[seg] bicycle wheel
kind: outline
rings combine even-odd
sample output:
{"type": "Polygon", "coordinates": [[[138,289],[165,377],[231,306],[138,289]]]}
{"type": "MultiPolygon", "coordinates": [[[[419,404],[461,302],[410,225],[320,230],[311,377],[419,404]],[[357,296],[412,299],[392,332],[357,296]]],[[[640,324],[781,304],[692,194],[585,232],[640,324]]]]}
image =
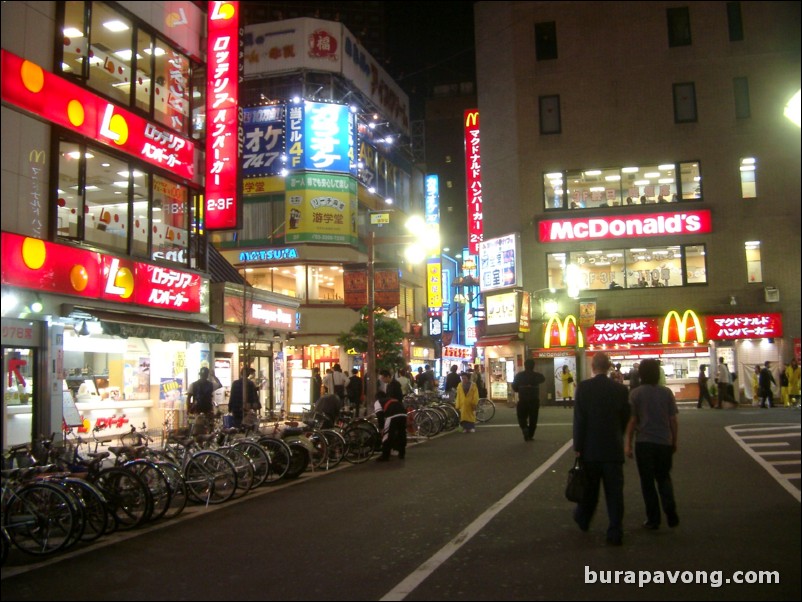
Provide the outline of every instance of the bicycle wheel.
{"type": "Polygon", "coordinates": [[[354,426],[348,426],[343,433],[346,444],[345,460],[353,464],[357,464],[367,462],[375,451],[376,445],[374,438],[368,430],[354,426]]]}
{"type": "Polygon", "coordinates": [[[153,501],[153,507],[149,520],[156,520],[163,517],[169,507],[171,490],[167,477],[163,471],[154,463],[150,461],[142,459],[138,459],[124,463],[123,468],[130,470],[142,478],[148,487],[153,501]]]}
{"type": "Polygon", "coordinates": [[[166,519],[173,518],[181,514],[185,508],[188,500],[188,496],[187,487],[183,476],[178,468],[173,464],[169,462],[157,462],[157,464],[164,473],[167,478],[170,489],[170,501],[168,507],[163,516],[166,519]]]}
{"type": "Polygon", "coordinates": [[[237,487],[234,497],[239,497],[245,494],[253,487],[254,477],[254,468],[248,456],[240,449],[230,446],[224,446],[217,450],[228,458],[235,466],[237,473],[237,487]]]}
{"type": "Polygon", "coordinates": [[[310,460],[313,470],[320,468],[326,461],[328,453],[328,446],[327,439],[320,430],[310,430],[303,433],[309,440],[313,449],[310,460]]]}
{"type": "Polygon", "coordinates": [[[295,440],[287,442],[291,452],[290,464],[284,478],[287,479],[294,479],[299,477],[309,467],[311,460],[311,454],[305,443],[299,440],[295,440]]]}
{"type": "Polygon", "coordinates": [[[260,446],[264,448],[268,455],[270,468],[266,481],[269,485],[283,478],[286,474],[289,468],[291,456],[291,452],[288,445],[280,439],[268,436],[263,436],[257,442],[260,446]]]}
{"type": "Polygon", "coordinates": [[[327,442],[327,451],[326,460],[321,466],[324,470],[328,470],[334,468],[341,462],[345,455],[347,444],[343,436],[338,431],[331,429],[326,429],[321,431],[327,442]]]}
{"type": "Polygon", "coordinates": [[[152,513],[153,504],[148,486],[140,477],[131,471],[121,468],[112,467],[103,470],[98,476],[95,484],[104,494],[109,504],[111,512],[116,519],[116,528],[123,530],[132,529],[139,526],[148,520],[152,513]]]}
{"type": "Polygon", "coordinates": [[[478,422],[485,423],[492,419],[496,410],[495,404],[490,400],[486,398],[480,399],[476,409],[476,417],[478,422]]]}
{"type": "Polygon", "coordinates": [[[444,404],[440,406],[441,411],[446,415],[446,422],[444,426],[444,431],[449,432],[457,428],[460,422],[460,415],[458,410],[453,405],[444,404]]]}
{"type": "Polygon", "coordinates": [[[416,410],[414,417],[415,430],[418,436],[429,438],[437,434],[438,425],[429,413],[422,410],[416,410]]]}
{"type": "Polygon", "coordinates": [[[201,450],[193,454],[189,459],[184,469],[184,476],[190,497],[204,504],[220,504],[232,498],[236,492],[237,484],[237,470],[231,461],[220,453],[210,450],[201,450]]]}
{"type": "Polygon", "coordinates": [[[83,479],[66,477],[61,481],[83,505],[85,513],[85,527],[80,540],[89,542],[97,539],[108,530],[112,521],[108,508],[108,503],[101,491],[91,483],[83,479]]]}
{"type": "Polygon", "coordinates": [[[33,555],[45,555],[55,553],[68,545],[73,535],[77,520],[75,508],[67,491],[54,484],[42,482],[23,486],[12,494],[4,509],[4,529],[15,546],[23,552],[33,555]]]}
{"type": "Polygon", "coordinates": [[[239,441],[232,446],[243,452],[250,460],[254,469],[253,483],[252,488],[261,487],[267,480],[270,469],[270,463],[268,455],[264,448],[257,444],[251,441],[239,441]]]}

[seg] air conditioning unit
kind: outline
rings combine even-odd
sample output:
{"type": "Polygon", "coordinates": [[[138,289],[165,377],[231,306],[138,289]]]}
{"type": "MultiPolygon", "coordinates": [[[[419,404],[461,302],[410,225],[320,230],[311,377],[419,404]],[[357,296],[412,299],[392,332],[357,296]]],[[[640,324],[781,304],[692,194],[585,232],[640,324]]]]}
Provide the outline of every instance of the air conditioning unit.
{"type": "Polygon", "coordinates": [[[768,303],[775,303],[780,301],[780,297],[779,290],[775,287],[765,287],[764,291],[765,297],[765,301],[768,303]]]}

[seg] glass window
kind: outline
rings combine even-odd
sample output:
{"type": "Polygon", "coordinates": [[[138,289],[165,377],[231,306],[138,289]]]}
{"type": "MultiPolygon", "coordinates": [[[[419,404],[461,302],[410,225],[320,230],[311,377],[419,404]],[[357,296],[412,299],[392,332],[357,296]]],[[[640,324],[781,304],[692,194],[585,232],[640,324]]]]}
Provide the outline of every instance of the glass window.
{"type": "Polygon", "coordinates": [[[535,23],[535,39],[536,61],[557,59],[556,22],[550,22],[535,23]]]}
{"type": "Polygon", "coordinates": [[[760,248],[760,241],[749,241],[745,243],[745,249],[747,269],[747,274],[748,282],[753,283],[758,283],[763,281],[762,276],[762,268],[760,248]]]}
{"type": "Polygon", "coordinates": [[[742,198],[747,199],[756,198],[756,159],[752,157],[741,158],[740,167],[739,165],[741,184],[742,198]]]}
{"type": "Polygon", "coordinates": [[[685,262],[685,271],[688,284],[704,284],[707,282],[706,275],[706,270],[705,249],[704,245],[687,245],[683,247],[685,262]]]}
{"type": "Polygon", "coordinates": [[[744,39],[743,26],[740,2],[727,2],[727,14],[729,37],[729,41],[741,41],[744,39]]]}
{"type": "MultiPolygon", "coordinates": [[[[187,263],[188,234],[190,210],[189,205],[189,192],[187,188],[159,176],[153,176],[153,199],[152,236],[153,258],[178,262],[183,264],[187,263]]],[[[135,201],[133,206],[137,207],[139,202],[135,201]]]]}
{"type": "Polygon", "coordinates": [[[132,188],[137,190],[140,194],[146,190],[145,174],[139,171],[129,175],[129,164],[93,149],[94,156],[86,161],[86,177],[84,215],[85,219],[84,240],[104,247],[127,252],[129,193],[132,188]]]}
{"type": "Polygon", "coordinates": [[[646,248],[611,249],[549,254],[547,258],[548,282],[549,288],[566,289],[566,276],[569,266],[578,275],[580,290],[674,287],[706,283],[705,245],[687,245],[646,248]]]}
{"type": "Polygon", "coordinates": [[[681,191],[680,196],[680,200],[697,200],[702,198],[701,177],[700,166],[698,162],[684,162],[680,164],[680,185],[681,191]]]}
{"type": "Polygon", "coordinates": [[[79,174],[83,172],[80,167],[82,153],[86,155],[85,148],[76,144],[63,143],[60,148],[59,159],[59,171],[57,207],[57,236],[76,239],[81,237],[82,213],[84,192],[79,174]]]}
{"type": "Polygon", "coordinates": [[[85,17],[85,3],[81,1],[66,1],[65,10],[63,32],[63,46],[62,71],[66,74],[71,74],[83,79],[86,66],[88,41],[87,37],[85,17]]]}
{"type": "Polygon", "coordinates": [[[617,168],[574,170],[566,172],[550,172],[543,175],[545,209],[578,209],[625,206],[643,204],[677,202],[681,200],[701,200],[701,183],[700,166],[698,162],[683,162],[678,165],[673,163],[617,168]]]}
{"type": "Polygon", "coordinates": [[[308,273],[308,288],[309,292],[308,299],[309,303],[343,303],[343,268],[340,266],[318,266],[312,265],[307,267],[308,273]]]}
{"type": "Polygon", "coordinates": [[[59,178],[57,206],[57,236],[85,241],[121,252],[128,252],[129,238],[131,254],[144,258],[170,261],[185,265],[189,263],[191,211],[190,198],[191,192],[187,187],[156,175],[150,177],[127,162],[108,155],[97,149],[88,148],[68,141],[61,141],[59,156],[59,178]]]}
{"type": "Polygon", "coordinates": [[[679,7],[675,8],[667,8],[667,15],[668,35],[669,47],[685,46],[691,44],[691,34],[689,10],[688,7],[679,7]]]}
{"type": "Polygon", "coordinates": [[[155,59],[155,99],[154,116],[156,120],[182,133],[188,132],[189,126],[190,104],[190,64],[187,57],[172,49],[161,41],[157,40],[154,51],[155,59]]]}
{"type": "Polygon", "coordinates": [[[153,74],[152,69],[154,48],[152,36],[139,31],[137,35],[136,68],[136,77],[134,82],[135,88],[135,106],[147,113],[150,113],[152,93],[153,91],[153,74]]]}
{"type": "Polygon", "coordinates": [[[751,114],[750,98],[749,93],[748,78],[744,77],[737,77],[733,79],[733,86],[735,106],[735,115],[737,119],[742,119],[749,118],[751,114]]]}
{"type": "Polygon", "coordinates": [[[691,123],[697,121],[697,110],[695,94],[695,85],[692,81],[688,83],[673,84],[674,116],[675,123],[691,123]]]}
{"type": "Polygon", "coordinates": [[[70,1],[64,3],[64,17],[61,73],[79,78],[82,83],[122,105],[137,108],[153,119],[183,134],[191,133],[195,139],[202,138],[205,127],[205,82],[201,73],[199,78],[193,72],[189,58],[164,42],[143,31],[102,1],[89,3],[70,1]],[[91,21],[91,27],[87,27],[86,18],[91,21]]]}
{"type": "Polygon", "coordinates": [[[539,96],[539,117],[540,133],[544,135],[561,133],[560,95],[539,96]]]}
{"type": "Polygon", "coordinates": [[[132,23],[103,3],[95,2],[92,7],[90,48],[89,53],[89,77],[87,82],[90,87],[124,105],[130,105],[132,48],[132,23]]]}

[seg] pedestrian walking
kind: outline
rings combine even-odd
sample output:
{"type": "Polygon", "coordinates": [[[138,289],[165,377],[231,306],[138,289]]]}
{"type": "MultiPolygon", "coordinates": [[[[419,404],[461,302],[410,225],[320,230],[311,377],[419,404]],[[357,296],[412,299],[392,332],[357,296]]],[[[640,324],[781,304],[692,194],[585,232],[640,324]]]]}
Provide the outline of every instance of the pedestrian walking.
{"type": "Polygon", "coordinates": [[[760,408],[770,408],[774,406],[773,388],[777,385],[771,370],[769,361],[764,361],[764,367],[760,370],[759,379],[759,390],[760,408]]]}
{"type": "Polygon", "coordinates": [[[539,396],[539,385],[546,381],[543,374],[534,371],[534,359],[529,358],[524,362],[524,370],[516,374],[512,383],[512,388],[518,395],[518,401],[516,407],[517,418],[525,441],[532,441],[537,427],[540,401],[539,396]]]}
{"type": "Polygon", "coordinates": [[[627,388],[607,377],[611,364],[609,356],[603,352],[594,354],[591,364],[593,377],[579,383],[576,393],[574,410],[573,439],[575,453],[582,463],[586,481],[584,493],[574,512],[574,520],[582,531],[588,530],[597,506],[600,486],[603,481],[608,518],[606,537],[607,544],[617,546],[623,543],[624,485],[623,465],[625,461],[624,434],[630,415],[627,388]]]}
{"type": "Polygon", "coordinates": [[[698,378],[698,387],[699,391],[698,395],[697,408],[701,408],[703,400],[706,400],[710,408],[714,408],[708,385],[709,378],[706,373],[707,366],[703,364],[700,366],[698,378]]]}
{"type": "Polygon", "coordinates": [[[630,395],[631,417],[627,426],[625,449],[627,457],[633,457],[633,437],[637,437],[634,450],[647,517],[643,525],[646,529],[657,530],[661,521],[661,505],[669,527],[677,527],[679,523],[671,475],[672,459],[677,450],[678,424],[676,403],[672,390],[659,384],[659,365],[656,360],[646,359],[641,363],[640,372],[642,385],[630,395]]]}

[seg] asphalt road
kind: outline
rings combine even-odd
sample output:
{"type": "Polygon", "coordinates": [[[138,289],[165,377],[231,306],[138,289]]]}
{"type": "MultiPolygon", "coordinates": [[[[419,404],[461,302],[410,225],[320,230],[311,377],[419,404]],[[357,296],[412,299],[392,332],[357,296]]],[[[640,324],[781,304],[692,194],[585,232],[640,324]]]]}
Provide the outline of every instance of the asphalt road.
{"type": "Polygon", "coordinates": [[[681,524],[677,529],[643,530],[644,511],[634,461],[625,466],[625,537],[620,549],[605,546],[606,510],[602,501],[589,533],[581,533],[570,518],[573,506],[563,498],[564,477],[571,464],[571,409],[543,407],[534,443],[524,443],[510,408],[500,407],[493,421],[473,434],[450,433],[409,448],[406,460],[350,466],[327,473],[308,473],[287,486],[264,488],[239,500],[208,509],[196,507],[179,518],[131,533],[115,534],[91,546],[42,562],[13,552],[2,572],[2,600],[665,600],[799,600],[802,595],[800,580],[800,411],[792,409],[680,410],[680,444],[672,472],[681,524]]]}

